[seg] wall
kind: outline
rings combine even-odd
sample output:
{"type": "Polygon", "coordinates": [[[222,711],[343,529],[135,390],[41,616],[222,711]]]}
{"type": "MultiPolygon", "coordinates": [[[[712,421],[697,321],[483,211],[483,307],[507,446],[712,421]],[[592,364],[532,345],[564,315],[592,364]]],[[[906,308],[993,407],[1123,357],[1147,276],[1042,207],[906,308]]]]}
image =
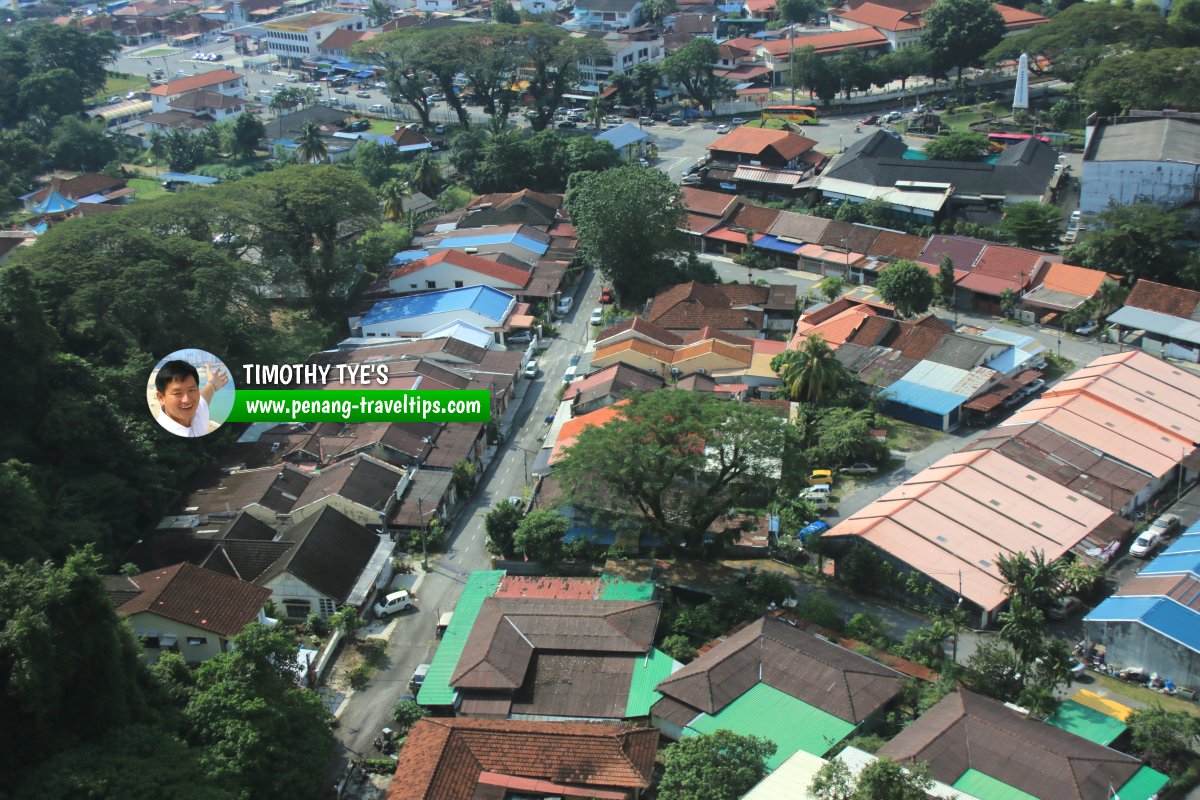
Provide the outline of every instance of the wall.
{"type": "Polygon", "coordinates": [[[510,293],[522,289],[514,284],[477,272],[461,268],[445,262],[441,262],[418,271],[389,281],[389,290],[396,294],[409,294],[479,285],[487,285],[510,293]],[[428,286],[428,282],[433,282],[435,286],[428,286]],[[456,280],[460,285],[456,286],[456,280]]]}
{"type": "Polygon", "coordinates": [[[1195,200],[1200,181],[1200,165],[1179,163],[1150,161],[1084,161],[1080,184],[1080,209],[1084,215],[1097,214],[1108,206],[1110,198],[1123,205],[1146,201],[1169,208],[1174,208],[1195,200]]]}
{"type": "MultiPolygon", "coordinates": [[[[178,651],[187,662],[201,662],[223,651],[222,643],[228,641],[213,631],[198,628],[150,613],[139,613],[128,618],[138,636],[151,635],[165,636],[172,635],[177,638],[178,651]],[[199,637],[207,640],[203,645],[189,645],[186,637],[199,637]]],[[[145,660],[154,663],[167,648],[159,649],[145,648],[144,653],[145,660]]]]}
{"type": "Polygon", "coordinates": [[[1200,686],[1200,654],[1136,622],[1102,622],[1084,621],[1085,633],[1090,642],[1107,646],[1106,663],[1126,667],[1141,667],[1148,672],[1156,672],[1179,685],[1200,686]]]}
{"type": "Polygon", "coordinates": [[[338,601],[319,592],[298,578],[286,572],[277,576],[264,586],[272,591],[272,598],[279,614],[285,618],[287,613],[284,599],[301,599],[310,601],[310,611],[314,611],[327,618],[332,612],[327,608],[323,611],[319,601],[323,599],[332,601],[332,607],[335,612],[338,601]]]}

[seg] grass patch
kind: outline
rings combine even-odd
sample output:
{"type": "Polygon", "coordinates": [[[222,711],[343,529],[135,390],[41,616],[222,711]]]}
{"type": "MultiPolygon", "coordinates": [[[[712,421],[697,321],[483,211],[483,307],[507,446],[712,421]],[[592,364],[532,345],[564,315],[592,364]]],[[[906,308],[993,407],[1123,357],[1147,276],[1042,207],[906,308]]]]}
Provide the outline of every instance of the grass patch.
{"type": "Polygon", "coordinates": [[[104,88],[90,99],[90,103],[105,104],[110,96],[119,96],[124,98],[128,91],[144,91],[149,89],[149,85],[143,77],[118,77],[109,75],[104,88]]]}
{"type": "Polygon", "coordinates": [[[1135,701],[1143,705],[1151,706],[1157,703],[1169,711],[1181,711],[1200,718],[1200,706],[1193,702],[1162,694],[1153,690],[1121,681],[1110,676],[1088,671],[1087,675],[1093,679],[1097,684],[1109,692],[1120,697],[1135,701]]]}
{"type": "Polygon", "coordinates": [[[1051,354],[1046,354],[1047,368],[1044,372],[1047,380],[1053,380],[1065,374],[1069,373],[1075,369],[1075,362],[1071,359],[1057,355],[1051,354]]]}
{"type": "Polygon", "coordinates": [[[370,128],[366,131],[372,134],[383,135],[391,135],[399,123],[393,120],[381,119],[372,119],[370,128]]]}
{"type": "Polygon", "coordinates": [[[984,114],[979,111],[969,111],[971,112],[950,113],[946,113],[941,116],[942,123],[956,132],[965,132],[969,130],[971,125],[984,121],[984,114]]]}
{"type": "Polygon", "coordinates": [[[150,178],[132,178],[127,181],[129,186],[134,187],[137,191],[137,196],[138,200],[149,200],[169,194],[162,186],[160,181],[150,178]]]}
{"type": "Polygon", "coordinates": [[[172,48],[157,48],[155,49],[138,54],[138,57],[147,58],[151,58],[169,56],[176,54],[178,51],[172,48]]]}
{"type": "Polygon", "coordinates": [[[890,450],[908,453],[917,452],[945,437],[945,433],[889,417],[886,423],[886,428],[888,432],[886,444],[890,450]]]}

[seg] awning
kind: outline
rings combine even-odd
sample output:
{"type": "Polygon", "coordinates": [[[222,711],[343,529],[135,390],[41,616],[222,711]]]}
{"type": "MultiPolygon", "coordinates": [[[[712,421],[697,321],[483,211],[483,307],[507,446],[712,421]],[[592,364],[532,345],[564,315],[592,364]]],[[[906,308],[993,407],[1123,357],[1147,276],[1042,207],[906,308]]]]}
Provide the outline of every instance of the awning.
{"type": "Polygon", "coordinates": [[[735,231],[727,227],[723,226],[706,233],[705,238],[713,239],[721,241],[745,245],[747,242],[746,233],[742,231],[735,231]]]}
{"type": "Polygon", "coordinates": [[[789,254],[797,254],[800,250],[802,245],[787,242],[783,241],[772,235],[764,234],[756,238],[755,243],[755,247],[789,254]]]}
{"type": "Polygon", "coordinates": [[[101,111],[96,115],[107,121],[124,117],[150,113],[153,104],[149,101],[130,101],[115,105],[101,111]]]}
{"type": "Polygon", "coordinates": [[[354,74],[354,77],[361,79],[364,79],[373,77],[375,73],[371,71],[359,71],[354,74]]]}

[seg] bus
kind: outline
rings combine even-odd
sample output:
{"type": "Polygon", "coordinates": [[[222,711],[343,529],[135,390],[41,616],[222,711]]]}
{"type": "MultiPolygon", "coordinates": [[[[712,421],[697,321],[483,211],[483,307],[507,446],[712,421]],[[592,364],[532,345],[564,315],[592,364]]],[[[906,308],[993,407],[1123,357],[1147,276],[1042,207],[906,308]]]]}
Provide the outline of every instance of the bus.
{"type": "MultiPolygon", "coordinates": [[[[1023,134],[996,132],[988,132],[989,141],[994,144],[1006,148],[1031,138],[1032,134],[1023,134]]],[[[1051,140],[1047,137],[1039,134],[1036,138],[1047,145],[1051,144],[1051,140]]]]}
{"type": "Polygon", "coordinates": [[[788,105],[775,105],[762,108],[762,116],[764,120],[771,119],[778,119],[797,124],[813,124],[819,122],[819,113],[817,108],[812,106],[788,105]]]}

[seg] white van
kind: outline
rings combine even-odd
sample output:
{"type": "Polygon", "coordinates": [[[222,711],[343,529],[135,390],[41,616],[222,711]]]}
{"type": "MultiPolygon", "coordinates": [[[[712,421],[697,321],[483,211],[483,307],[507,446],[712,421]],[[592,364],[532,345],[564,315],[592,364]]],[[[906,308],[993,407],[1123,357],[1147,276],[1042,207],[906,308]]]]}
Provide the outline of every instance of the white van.
{"type": "Polygon", "coordinates": [[[389,594],[374,605],[374,610],[377,616],[381,619],[385,619],[393,614],[413,608],[413,598],[407,590],[400,590],[389,594]]]}

